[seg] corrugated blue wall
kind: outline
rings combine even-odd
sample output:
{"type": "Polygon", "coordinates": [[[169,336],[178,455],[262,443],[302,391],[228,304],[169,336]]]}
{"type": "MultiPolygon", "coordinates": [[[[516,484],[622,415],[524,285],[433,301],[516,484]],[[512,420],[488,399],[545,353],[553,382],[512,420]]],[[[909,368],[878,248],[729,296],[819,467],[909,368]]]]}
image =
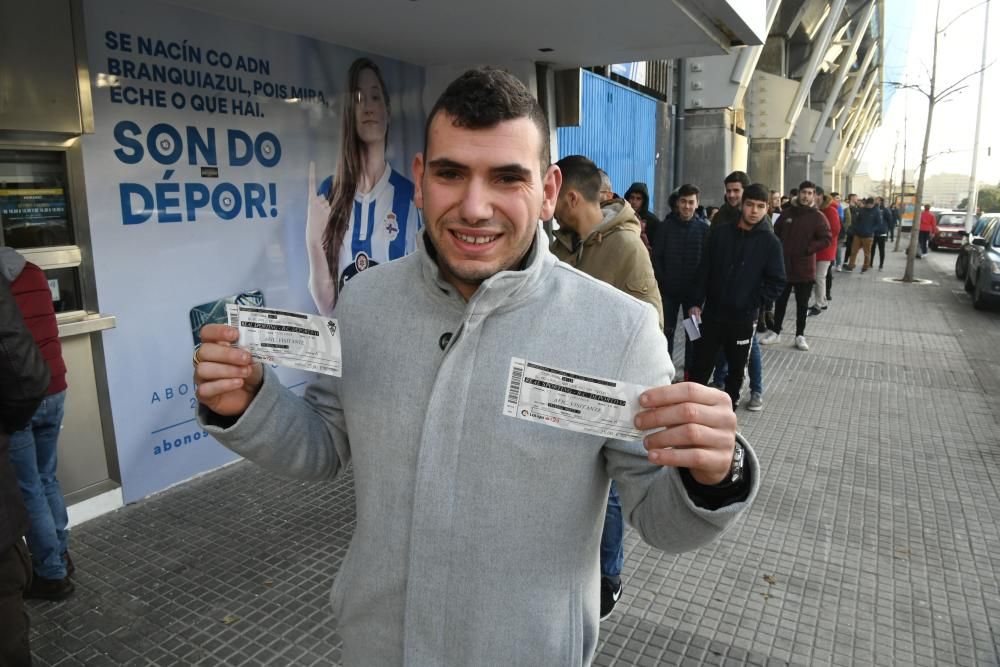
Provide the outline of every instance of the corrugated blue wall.
{"type": "Polygon", "coordinates": [[[616,193],[620,195],[635,181],[645,182],[650,192],[650,209],[654,210],[652,201],[655,163],[656,101],[652,98],[602,77],[584,70],[582,84],[582,114],[580,127],[558,127],[558,147],[560,157],[577,154],[587,156],[610,175],[616,193]]]}

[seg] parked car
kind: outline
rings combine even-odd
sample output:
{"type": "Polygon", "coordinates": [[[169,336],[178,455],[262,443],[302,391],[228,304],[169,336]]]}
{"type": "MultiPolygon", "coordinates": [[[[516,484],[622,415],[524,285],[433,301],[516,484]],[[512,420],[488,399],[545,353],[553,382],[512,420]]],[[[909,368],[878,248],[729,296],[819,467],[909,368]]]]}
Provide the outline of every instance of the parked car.
{"type": "Polygon", "coordinates": [[[973,250],[970,255],[968,269],[965,279],[965,289],[972,293],[973,306],[977,309],[981,309],[992,303],[1000,302],[1000,220],[987,224],[982,237],[973,237],[971,243],[973,250]]]}
{"type": "Polygon", "coordinates": [[[965,236],[965,225],[966,213],[947,212],[941,214],[938,218],[938,232],[930,239],[929,244],[932,251],[944,248],[957,250],[961,249],[965,236]]]}
{"type": "Polygon", "coordinates": [[[1000,224],[1000,213],[988,213],[981,216],[975,223],[971,231],[966,233],[956,261],[955,270],[955,274],[958,279],[964,280],[968,272],[971,254],[976,248],[972,243],[972,239],[983,237],[989,225],[994,224],[1000,224]]]}

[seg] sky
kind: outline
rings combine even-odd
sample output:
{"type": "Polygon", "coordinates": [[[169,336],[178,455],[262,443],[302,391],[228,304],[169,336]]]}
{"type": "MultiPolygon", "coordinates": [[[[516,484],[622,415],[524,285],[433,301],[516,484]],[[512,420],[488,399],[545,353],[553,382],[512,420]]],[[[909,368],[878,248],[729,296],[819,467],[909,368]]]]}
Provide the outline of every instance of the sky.
{"type": "MultiPolygon", "coordinates": [[[[915,171],[919,164],[927,116],[927,98],[915,90],[898,89],[887,93],[888,105],[883,111],[882,125],[874,131],[858,170],[877,180],[888,178],[891,170],[893,180],[898,183],[903,162],[903,144],[906,137],[906,167],[915,171]]],[[[934,21],[937,0],[886,0],[886,56],[885,81],[916,84],[927,90],[932,61],[934,21]]],[[[927,173],[957,173],[967,175],[971,172],[980,76],[976,74],[965,82],[967,88],[935,106],[931,135],[927,173]]],[[[981,62],[985,13],[984,0],[941,0],[940,26],[944,26],[968,9],[968,13],[954,21],[940,38],[938,60],[938,89],[945,88],[965,76],[978,70],[981,62]]],[[[994,184],[1000,183],[1000,125],[997,121],[997,111],[1000,107],[1000,20],[1000,1],[994,0],[990,5],[987,63],[995,63],[986,70],[977,180],[994,184]]]]}

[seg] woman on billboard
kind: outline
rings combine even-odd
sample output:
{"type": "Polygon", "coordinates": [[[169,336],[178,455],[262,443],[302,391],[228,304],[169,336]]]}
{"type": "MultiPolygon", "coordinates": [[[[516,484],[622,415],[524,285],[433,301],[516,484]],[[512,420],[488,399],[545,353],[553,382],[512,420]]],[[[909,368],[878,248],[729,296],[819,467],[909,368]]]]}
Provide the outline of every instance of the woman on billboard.
{"type": "Polygon", "coordinates": [[[310,268],[309,289],[319,314],[328,315],[333,311],[339,293],[354,276],[372,266],[401,257],[413,251],[420,222],[419,212],[413,202],[414,184],[390,165],[385,158],[390,110],[388,91],[378,66],[368,58],[359,58],[351,64],[348,75],[349,94],[345,96],[341,127],[341,154],[336,174],[324,180],[317,190],[314,163],[310,163],[309,191],[315,193],[310,202],[306,227],[306,239],[310,268]]]}

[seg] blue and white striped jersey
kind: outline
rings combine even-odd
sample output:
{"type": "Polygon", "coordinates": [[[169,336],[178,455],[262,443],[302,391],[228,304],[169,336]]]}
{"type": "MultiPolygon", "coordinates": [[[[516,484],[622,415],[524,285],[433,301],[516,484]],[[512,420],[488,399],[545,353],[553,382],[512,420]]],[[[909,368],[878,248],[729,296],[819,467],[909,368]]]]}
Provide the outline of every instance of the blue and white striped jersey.
{"type": "MultiPolygon", "coordinates": [[[[412,182],[387,164],[387,170],[368,194],[355,193],[354,212],[344,237],[338,260],[340,274],[338,280],[338,292],[354,276],[372,266],[399,258],[414,251],[416,247],[416,239],[422,225],[419,211],[413,201],[415,187],[412,182]]],[[[328,197],[334,180],[331,175],[320,184],[318,194],[328,197]]]]}

